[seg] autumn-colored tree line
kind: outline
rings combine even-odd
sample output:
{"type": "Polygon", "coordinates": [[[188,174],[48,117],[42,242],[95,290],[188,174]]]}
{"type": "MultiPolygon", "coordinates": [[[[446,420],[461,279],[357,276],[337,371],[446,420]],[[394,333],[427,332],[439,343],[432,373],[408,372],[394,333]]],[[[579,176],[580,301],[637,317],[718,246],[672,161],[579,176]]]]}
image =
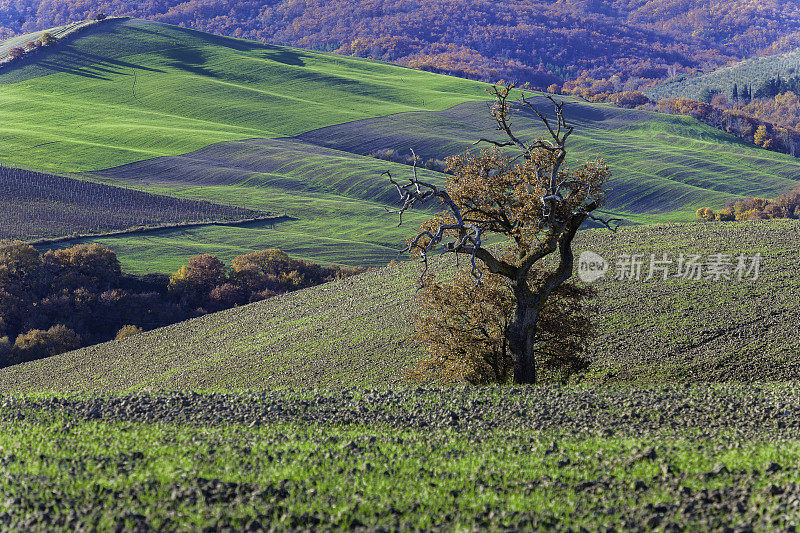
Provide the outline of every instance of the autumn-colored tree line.
{"type": "Polygon", "coordinates": [[[645,109],[693,117],[713,127],[723,130],[759,147],[796,156],[800,155],[800,96],[789,89],[795,89],[800,93],[800,77],[767,79],[754,90],[751,85],[734,86],[732,94],[728,95],[709,89],[703,92],[698,100],[680,97],[666,98],[656,102],[651,100],[640,91],[656,81],[640,78],[625,83],[617,76],[607,79],[598,79],[582,75],[578,79],[562,84],[552,84],[546,89],[550,93],[576,96],[591,102],[610,103],[619,107],[645,109]],[[785,89],[785,92],[772,93],[785,89]]]}
{"type": "Polygon", "coordinates": [[[762,148],[785,153],[795,156],[800,155],[800,131],[793,125],[792,114],[781,115],[780,109],[793,109],[795,113],[800,113],[800,102],[794,93],[787,93],[771,99],[753,99],[749,103],[730,106],[724,98],[714,98],[709,104],[684,98],[668,98],[660,101],[654,106],[658,111],[663,112],[691,116],[705,123],[730,133],[746,141],[762,148]]]}
{"type": "Polygon", "coordinates": [[[541,87],[576,79],[583,73],[607,81],[617,74],[622,81],[668,77],[678,72],[691,74],[746,57],[789,50],[800,44],[800,5],[776,0],[717,0],[701,3],[690,0],[653,0],[645,3],[626,0],[492,2],[488,0],[239,0],[231,3],[218,0],[102,0],[94,3],[81,0],[0,0],[0,36],[41,29],[96,16],[98,12],[146,18],[219,34],[387,60],[417,67],[487,80],[510,79],[541,87]]]}
{"type": "Polygon", "coordinates": [[[727,202],[723,208],[715,212],[711,208],[705,207],[698,209],[696,213],[698,218],[709,221],[715,220],[720,221],[745,220],[761,220],[785,218],[800,219],[800,183],[790,191],[783,193],[773,200],[759,197],[753,197],[738,199],[733,199],[727,202]]]}
{"type": "Polygon", "coordinates": [[[16,60],[22,58],[26,54],[46,46],[51,46],[56,40],[54,36],[49,32],[45,32],[39,36],[39,38],[28,41],[23,45],[10,48],[7,53],[7,60],[16,60]]]}
{"type": "Polygon", "coordinates": [[[41,253],[27,243],[0,243],[0,367],[33,360],[96,343],[126,336],[208,313],[269,298],[275,295],[359,273],[364,269],[321,265],[292,258],[280,250],[270,249],[236,257],[229,268],[213,255],[202,255],[191,258],[180,270],[170,276],[156,274],[136,276],[123,273],[116,255],[112,251],[97,244],[83,245],[41,253]]]}

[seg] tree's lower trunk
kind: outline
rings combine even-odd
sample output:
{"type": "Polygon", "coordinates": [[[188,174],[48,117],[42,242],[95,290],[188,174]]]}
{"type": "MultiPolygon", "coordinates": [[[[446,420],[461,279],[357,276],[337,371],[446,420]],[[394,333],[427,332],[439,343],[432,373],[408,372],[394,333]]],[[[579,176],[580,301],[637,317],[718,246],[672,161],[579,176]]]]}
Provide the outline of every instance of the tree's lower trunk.
{"type": "Polygon", "coordinates": [[[515,318],[508,331],[508,338],[514,362],[514,381],[518,384],[535,384],[537,380],[537,368],[534,348],[536,335],[536,319],[538,314],[518,303],[518,307],[515,318]]]}

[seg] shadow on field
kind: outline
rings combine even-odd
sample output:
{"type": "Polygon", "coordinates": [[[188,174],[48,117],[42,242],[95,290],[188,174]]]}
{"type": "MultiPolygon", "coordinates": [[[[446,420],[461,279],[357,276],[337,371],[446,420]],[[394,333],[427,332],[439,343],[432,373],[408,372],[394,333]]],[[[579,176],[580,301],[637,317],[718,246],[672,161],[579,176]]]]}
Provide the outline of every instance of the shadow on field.
{"type": "MultiPolygon", "coordinates": [[[[196,38],[200,38],[203,42],[224,47],[243,52],[249,52],[260,51],[264,52],[261,57],[290,66],[305,66],[306,64],[303,57],[311,57],[302,53],[285,49],[277,46],[222,36],[210,34],[187,28],[179,27],[172,27],[171,30],[184,33],[196,38]]],[[[138,32],[150,34],[160,37],[164,35],[160,33],[140,26],[132,29],[138,32]]]]}
{"type": "Polygon", "coordinates": [[[197,75],[209,77],[215,77],[214,73],[202,66],[206,62],[207,58],[206,54],[200,49],[192,47],[183,47],[165,50],[161,53],[166,59],[170,60],[169,66],[197,75]]]}
{"type": "Polygon", "coordinates": [[[165,72],[162,70],[100,55],[79,51],[68,45],[54,52],[60,56],[55,59],[48,59],[49,54],[44,55],[44,58],[32,58],[28,60],[24,59],[13,67],[20,68],[31,62],[35,62],[36,66],[47,71],[68,73],[84,77],[105,80],[111,80],[105,74],[131,75],[121,69],[138,69],[153,72],[165,72]]]}
{"type": "Polygon", "coordinates": [[[272,47],[268,47],[264,54],[262,56],[269,60],[292,66],[299,66],[303,67],[307,64],[303,61],[303,57],[309,57],[305,55],[295,52],[289,50],[272,47]]]}

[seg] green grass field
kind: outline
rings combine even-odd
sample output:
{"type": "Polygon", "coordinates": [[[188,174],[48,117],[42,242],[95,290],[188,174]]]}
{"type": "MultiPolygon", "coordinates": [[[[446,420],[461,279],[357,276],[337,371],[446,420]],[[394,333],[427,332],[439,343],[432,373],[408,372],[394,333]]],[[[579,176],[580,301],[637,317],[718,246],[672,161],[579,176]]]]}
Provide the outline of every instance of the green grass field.
{"type": "Polygon", "coordinates": [[[254,251],[278,247],[294,257],[328,264],[359,265],[372,267],[383,266],[393,260],[405,260],[399,253],[405,234],[428,217],[424,214],[412,214],[406,218],[406,225],[397,229],[397,216],[386,213],[383,205],[332,195],[308,195],[300,201],[289,192],[233,187],[205,187],[200,190],[185,188],[152,189],[167,194],[216,200],[224,202],[245,198],[257,205],[264,205],[264,199],[271,201],[287,200],[285,205],[292,208],[289,214],[298,218],[278,223],[251,223],[236,227],[208,226],[180,229],[168,229],[151,232],[114,237],[71,240],[58,246],[69,247],[82,243],[97,242],[114,250],[120,259],[125,270],[136,273],[161,272],[175,272],[192,256],[211,252],[228,264],[236,256],[254,251]]]}
{"type": "Polygon", "coordinates": [[[126,20],[97,25],[72,41],[36,55],[31,61],[0,73],[0,102],[4,117],[0,133],[1,162],[60,172],[97,170],[152,157],[183,154],[220,141],[258,137],[275,137],[293,135],[328,125],[405,111],[443,109],[467,100],[480,99],[486,95],[479,83],[365,60],[264,45],[258,43],[215,36],[177,27],[137,20],[126,20]]]}
{"type": "Polygon", "coordinates": [[[800,521],[797,463],[800,459],[797,386],[731,387],[699,385],[645,389],[477,388],[322,391],[229,395],[195,394],[30,398],[0,396],[0,460],[4,474],[0,479],[0,527],[7,530],[46,531],[158,529],[180,531],[233,529],[237,531],[356,530],[368,529],[417,530],[640,531],[644,530],[717,531],[736,528],[764,531],[788,530],[800,521]]]}
{"type": "MultiPolygon", "coordinates": [[[[395,176],[411,175],[409,167],[363,156],[393,145],[403,152],[412,148],[424,158],[440,158],[470,149],[469,141],[493,130],[483,104],[469,103],[435,113],[408,113],[332,126],[308,132],[294,139],[258,140],[216,144],[194,153],[135,163],[93,174],[108,183],[124,183],[158,193],[192,197],[262,209],[277,205],[299,220],[283,224],[271,234],[239,230],[193,230],[190,247],[198,250],[198,243],[227,258],[247,239],[250,248],[279,246],[296,255],[315,260],[352,263],[355,256],[362,265],[379,266],[396,257],[396,250],[425,214],[411,213],[406,228],[397,228],[384,209],[397,195],[380,173],[390,169],[395,176]],[[365,256],[364,244],[372,246],[365,256]]],[[[793,186],[800,177],[800,166],[795,158],[746,146],[726,134],[687,118],[574,103],[568,108],[577,130],[572,143],[572,162],[604,156],[614,173],[608,192],[607,213],[633,224],[692,220],[698,207],[719,206],[737,195],[760,195],[772,197],[793,186]]],[[[102,242],[118,251],[127,267],[145,271],[151,258],[158,258],[157,268],[175,269],[183,262],[187,248],[179,242],[183,234],[172,233],[149,254],[132,254],[127,250],[144,250],[157,241],[136,237],[102,242]]],[[[516,117],[515,124],[528,139],[542,134],[536,121],[528,114],[516,117]]],[[[441,181],[441,173],[422,171],[426,180],[441,181]]],[[[533,98],[542,109],[549,104],[542,97],[533,98]]]]}
{"type": "MultiPolygon", "coordinates": [[[[383,208],[394,198],[381,173],[388,168],[400,176],[409,168],[365,157],[380,148],[415,149],[421,156],[439,158],[468,149],[475,138],[493,134],[480,83],[354,58],[272,46],[216,36],[152,22],[125,20],[103,23],[0,73],[0,105],[5,117],[0,129],[0,162],[61,172],[161,193],[220,201],[288,214],[297,219],[268,232],[259,227],[198,229],[99,240],[117,252],[125,268],[137,272],[176,270],[191,254],[214,253],[226,259],[252,250],[278,246],[301,258],[347,264],[382,265],[393,258],[408,229],[397,229],[383,208]]],[[[800,165],[795,158],[747,146],[728,135],[690,119],[574,102],[568,106],[568,117],[577,127],[571,150],[575,160],[604,155],[614,173],[606,212],[635,223],[691,220],[698,206],[719,206],[734,195],[774,196],[800,180],[800,165]]],[[[528,138],[542,133],[529,114],[514,121],[528,138]]],[[[425,215],[419,214],[408,225],[415,225],[425,215]]]]}
{"type": "MultiPolygon", "coordinates": [[[[583,381],[595,383],[642,383],[686,381],[737,381],[788,380],[800,378],[800,308],[796,295],[800,293],[796,248],[800,233],[798,221],[672,224],[622,227],[617,234],[604,230],[586,230],[577,237],[575,250],[597,252],[613,265],[607,277],[595,284],[598,290],[597,335],[588,351],[593,363],[583,381]],[[642,280],[614,280],[619,254],[640,254],[661,258],[665,252],[675,264],[680,255],[700,254],[704,262],[713,253],[763,255],[759,279],[721,281],[645,278],[649,262],[644,262],[642,280]]],[[[422,350],[410,339],[411,325],[408,314],[414,308],[415,286],[420,270],[415,263],[402,263],[353,277],[177,324],[124,339],[0,370],[0,392],[74,391],[117,392],[147,389],[196,389],[213,390],[394,385],[403,382],[402,369],[422,355],[422,350]]],[[[442,261],[442,269],[453,263],[451,258],[442,261]]]]}

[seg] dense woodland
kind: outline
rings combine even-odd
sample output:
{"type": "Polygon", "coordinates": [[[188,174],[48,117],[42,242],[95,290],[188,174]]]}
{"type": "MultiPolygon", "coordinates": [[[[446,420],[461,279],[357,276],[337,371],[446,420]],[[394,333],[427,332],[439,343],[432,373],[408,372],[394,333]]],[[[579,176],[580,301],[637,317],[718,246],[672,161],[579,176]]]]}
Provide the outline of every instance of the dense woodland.
{"type": "Polygon", "coordinates": [[[41,253],[28,244],[8,243],[0,244],[0,367],[58,354],[72,349],[126,336],[201,315],[268,298],[275,295],[352,275],[365,269],[320,265],[291,258],[282,251],[274,249],[251,253],[235,258],[229,268],[213,255],[202,255],[191,258],[185,266],[172,275],[135,276],[124,274],[114,253],[98,244],[83,245],[41,253]]]}
{"type": "Polygon", "coordinates": [[[612,80],[630,89],[647,82],[685,72],[704,71],[740,58],[788,50],[800,45],[800,0],[713,0],[701,3],[685,0],[560,0],[553,2],[511,0],[503,3],[481,0],[240,0],[231,3],[218,0],[103,0],[95,3],[84,0],[0,0],[0,34],[7,35],[44,28],[90,17],[98,12],[147,18],[219,34],[386,60],[491,81],[503,78],[543,86],[575,79],[583,72],[597,79],[612,80]]]}

